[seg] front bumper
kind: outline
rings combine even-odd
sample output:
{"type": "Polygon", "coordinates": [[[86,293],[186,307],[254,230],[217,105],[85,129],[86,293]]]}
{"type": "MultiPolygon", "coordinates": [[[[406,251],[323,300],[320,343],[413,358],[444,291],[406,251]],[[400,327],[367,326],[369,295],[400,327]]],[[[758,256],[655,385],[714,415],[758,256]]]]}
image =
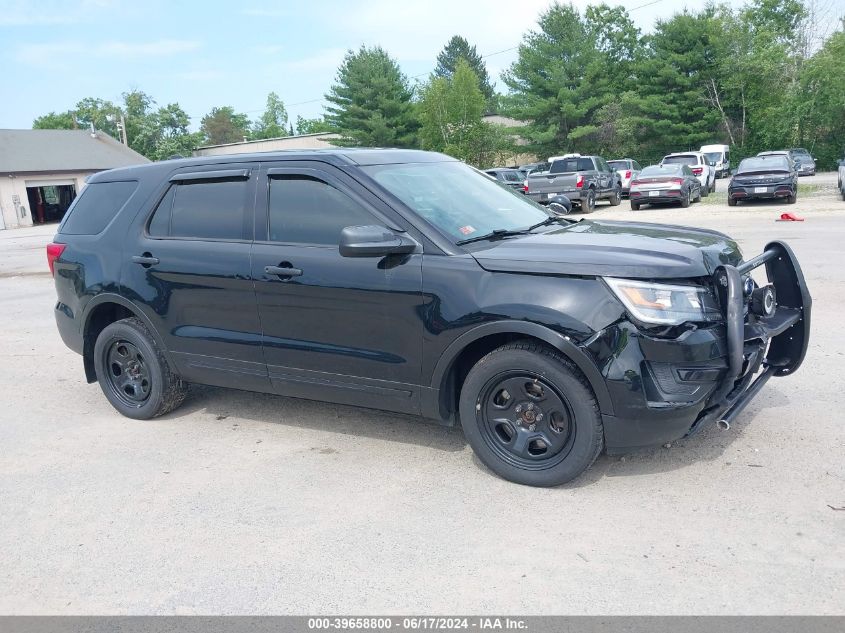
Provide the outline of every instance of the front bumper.
{"type": "Polygon", "coordinates": [[[658,445],[691,435],[710,423],[721,421],[730,424],[770,378],[791,375],[802,364],[808,345],[812,301],[799,265],[789,247],[781,242],[771,242],[761,255],[737,266],[723,265],[714,274],[725,318],[724,322],[711,327],[688,330],[674,339],[647,336],[631,323],[618,324],[591,342],[587,349],[599,360],[614,406],[614,415],[603,415],[607,451],[613,453],[658,445]],[[747,299],[743,293],[742,277],[764,264],[769,282],[776,289],[778,304],[774,314],[767,318],[756,316],[746,309],[747,299]]]}

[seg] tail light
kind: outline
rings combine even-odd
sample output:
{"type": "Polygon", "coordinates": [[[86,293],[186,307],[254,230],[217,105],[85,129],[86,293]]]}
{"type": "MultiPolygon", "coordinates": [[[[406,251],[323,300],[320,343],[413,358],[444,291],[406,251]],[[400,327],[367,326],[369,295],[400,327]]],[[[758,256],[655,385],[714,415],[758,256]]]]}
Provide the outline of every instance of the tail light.
{"type": "Polygon", "coordinates": [[[576,188],[582,188],[584,183],[584,179],[583,175],[578,175],[576,181],[576,188]]]}
{"type": "Polygon", "coordinates": [[[703,172],[703,167],[694,167],[693,169],[692,167],[692,171],[695,176],[700,176],[703,172]]]}
{"type": "Polygon", "coordinates": [[[66,248],[66,244],[49,243],[46,248],[47,262],[51,275],[54,275],[54,263],[61,255],[66,248]]]}
{"type": "Polygon", "coordinates": [[[528,184],[528,180],[526,179],[523,183],[523,189],[524,193],[528,193],[529,189],[528,184]]]}
{"type": "Polygon", "coordinates": [[[642,183],[638,180],[633,180],[630,184],[631,187],[638,186],[642,185],[640,184],[642,183]]]}
{"type": "Polygon", "coordinates": [[[684,181],[680,178],[676,178],[671,181],[675,184],[681,185],[684,181]]]}
{"type": "Polygon", "coordinates": [[[632,176],[632,171],[630,170],[626,170],[624,175],[625,179],[630,179],[632,176]]]}

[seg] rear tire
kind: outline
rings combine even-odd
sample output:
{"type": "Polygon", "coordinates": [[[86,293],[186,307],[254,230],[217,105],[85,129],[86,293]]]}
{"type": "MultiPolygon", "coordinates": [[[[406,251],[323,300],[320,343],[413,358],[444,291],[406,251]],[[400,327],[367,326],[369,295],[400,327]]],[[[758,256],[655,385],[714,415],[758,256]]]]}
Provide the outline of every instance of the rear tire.
{"type": "Polygon", "coordinates": [[[705,185],[703,185],[700,190],[702,198],[710,196],[709,195],[709,187],[705,185]]]}
{"type": "Polygon", "coordinates": [[[462,387],[460,399],[460,419],[467,440],[480,460],[496,474],[512,482],[535,486],[556,486],[576,478],[591,466],[603,448],[603,426],[596,399],[587,381],[574,365],[558,351],[533,341],[523,340],[504,345],[486,355],[471,369],[462,387]]]}
{"type": "Polygon", "coordinates": [[[158,343],[139,319],[132,317],[110,324],[99,334],[94,347],[94,363],[98,381],[106,397],[118,412],[127,417],[138,419],[150,419],[167,413],[181,405],[187,394],[187,385],[173,372],[158,343]]]}
{"type": "Polygon", "coordinates": [[[737,199],[730,196],[728,198],[728,205],[732,207],[736,206],[738,202],[737,199]]]}
{"type": "Polygon", "coordinates": [[[789,204],[795,204],[797,200],[797,193],[791,195],[786,198],[786,203],[789,204]]]}
{"type": "Polygon", "coordinates": [[[635,201],[630,201],[630,206],[632,211],[638,211],[640,208],[640,203],[635,201]]]}
{"type": "Polygon", "coordinates": [[[595,210],[596,202],[596,194],[594,188],[590,188],[585,199],[582,199],[580,206],[583,213],[591,213],[595,210]]]}

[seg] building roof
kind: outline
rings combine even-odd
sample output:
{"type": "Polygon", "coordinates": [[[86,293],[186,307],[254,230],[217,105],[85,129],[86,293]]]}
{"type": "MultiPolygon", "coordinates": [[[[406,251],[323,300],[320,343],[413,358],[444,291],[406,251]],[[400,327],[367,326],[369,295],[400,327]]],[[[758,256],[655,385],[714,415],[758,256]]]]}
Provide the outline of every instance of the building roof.
{"type": "Polygon", "coordinates": [[[314,137],[339,138],[340,134],[333,132],[315,132],[317,133],[300,134],[277,137],[236,142],[212,145],[204,145],[197,148],[197,151],[206,149],[235,146],[245,146],[254,145],[276,141],[288,141],[295,139],[314,137]]]}
{"type": "Polygon", "coordinates": [[[98,129],[93,137],[91,130],[36,130],[0,129],[0,173],[31,173],[79,171],[97,171],[119,167],[148,163],[148,159],[98,129]]]}

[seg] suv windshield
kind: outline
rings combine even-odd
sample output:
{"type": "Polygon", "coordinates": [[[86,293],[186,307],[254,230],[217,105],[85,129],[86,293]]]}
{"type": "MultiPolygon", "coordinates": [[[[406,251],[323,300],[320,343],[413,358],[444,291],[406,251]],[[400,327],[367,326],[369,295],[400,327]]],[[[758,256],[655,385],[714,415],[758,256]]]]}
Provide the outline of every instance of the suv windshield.
{"type": "Polygon", "coordinates": [[[662,164],[676,164],[697,165],[699,164],[698,157],[694,155],[680,155],[676,156],[668,156],[663,159],[662,164]]]}
{"type": "Polygon", "coordinates": [[[722,160],[722,152],[709,152],[704,154],[709,162],[718,162],[722,160]]]}
{"type": "Polygon", "coordinates": [[[545,210],[522,194],[501,186],[465,164],[458,162],[441,162],[437,163],[416,163],[361,166],[362,170],[414,211],[445,234],[457,241],[486,234],[496,230],[508,230],[523,229],[542,221],[550,216],[545,210]]]}

